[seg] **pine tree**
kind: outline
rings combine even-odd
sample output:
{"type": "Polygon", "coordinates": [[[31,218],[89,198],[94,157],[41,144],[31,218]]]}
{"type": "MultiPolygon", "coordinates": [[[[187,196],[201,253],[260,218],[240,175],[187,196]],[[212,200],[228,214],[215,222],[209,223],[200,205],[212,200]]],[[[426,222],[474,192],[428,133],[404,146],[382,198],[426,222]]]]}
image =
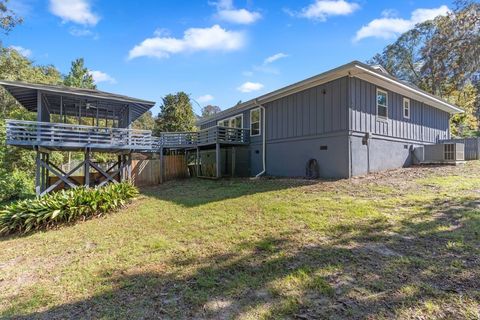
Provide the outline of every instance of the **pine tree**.
{"type": "Polygon", "coordinates": [[[175,94],[169,94],[163,98],[163,103],[160,108],[162,108],[156,120],[154,132],[157,134],[161,132],[174,132],[191,131],[195,130],[195,117],[189,95],[184,92],[179,92],[175,94]]]}
{"type": "Polygon", "coordinates": [[[97,89],[93,78],[88,69],[84,65],[84,58],[78,58],[72,62],[71,67],[69,74],[65,78],[64,83],[66,86],[73,87],[91,89],[97,89]]]}

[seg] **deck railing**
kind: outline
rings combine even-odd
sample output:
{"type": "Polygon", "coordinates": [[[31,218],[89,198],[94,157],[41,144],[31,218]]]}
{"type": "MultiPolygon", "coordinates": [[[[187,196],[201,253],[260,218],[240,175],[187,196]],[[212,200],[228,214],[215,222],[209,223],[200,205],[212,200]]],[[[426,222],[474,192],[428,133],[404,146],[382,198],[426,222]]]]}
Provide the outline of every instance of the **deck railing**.
{"type": "Polygon", "coordinates": [[[30,145],[54,147],[80,147],[78,146],[105,148],[115,147],[125,149],[151,148],[152,140],[151,131],[120,128],[112,128],[56,123],[16,120],[7,120],[6,125],[6,136],[7,144],[16,145],[30,145]]]}
{"type": "Polygon", "coordinates": [[[219,143],[242,144],[248,143],[249,135],[249,129],[232,128],[216,126],[194,132],[173,132],[161,133],[160,137],[153,137],[155,144],[159,147],[192,147],[219,143]]]}
{"type": "Polygon", "coordinates": [[[223,127],[217,126],[201,130],[197,132],[166,132],[157,137],[152,136],[151,131],[119,128],[109,128],[79,125],[17,120],[6,120],[6,134],[7,144],[14,145],[39,146],[62,148],[74,147],[112,148],[142,150],[157,150],[163,147],[168,148],[184,148],[200,146],[218,143],[231,144],[245,144],[249,142],[249,129],[244,129],[223,127]]]}

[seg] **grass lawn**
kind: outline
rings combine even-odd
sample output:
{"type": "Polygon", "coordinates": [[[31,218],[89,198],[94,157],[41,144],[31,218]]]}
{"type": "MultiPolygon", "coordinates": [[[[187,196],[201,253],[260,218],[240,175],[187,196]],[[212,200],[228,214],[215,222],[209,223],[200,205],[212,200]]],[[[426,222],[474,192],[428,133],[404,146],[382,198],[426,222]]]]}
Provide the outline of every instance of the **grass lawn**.
{"type": "Polygon", "coordinates": [[[143,190],[142,196],[127,208],[108,216],[53,230],[18,237],[0,238],[0,318],[92,318],[115,319],[160,318],[165,319],[200,318],[229,319],[288,318],[311,319],[326,318],[423,319],[434,318],[457,319],[480,319],[480,161],[454,167],[435,167],[402,169],[355,179],[330,182],[270,179],[257,180],[239,179],[215,181],[194,179],[167,183],[161,186],[143,190]]]}

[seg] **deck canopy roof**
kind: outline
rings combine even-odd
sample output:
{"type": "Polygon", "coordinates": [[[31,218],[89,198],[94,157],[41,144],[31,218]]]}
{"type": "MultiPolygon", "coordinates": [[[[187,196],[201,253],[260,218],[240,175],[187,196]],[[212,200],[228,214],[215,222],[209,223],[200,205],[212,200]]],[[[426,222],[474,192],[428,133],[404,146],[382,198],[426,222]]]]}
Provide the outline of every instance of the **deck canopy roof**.
{"type": "Polygon", "coordinates": [[[106,119],[117,119],[122,115],[129,113],[128,122],[130,123],[134,121],[154,106],[155,102],[143,100],[97,90],[69,87],[58,85],[35,84],[16,81],[10,81],[0,80],[0,85],[4,87],[18,102],[28,110],[33,112],[37,112],[38,100],[38,93],[41,93],[42,99],[41,103],[47,107],[49,114],[86,117],[106,119]]]}

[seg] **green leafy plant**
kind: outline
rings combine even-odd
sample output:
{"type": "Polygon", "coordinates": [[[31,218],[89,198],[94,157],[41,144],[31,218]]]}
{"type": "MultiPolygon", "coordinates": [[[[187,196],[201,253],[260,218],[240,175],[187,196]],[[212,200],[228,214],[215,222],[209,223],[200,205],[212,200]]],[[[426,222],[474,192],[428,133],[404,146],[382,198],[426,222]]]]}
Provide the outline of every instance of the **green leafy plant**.
{"type": "Polygon", "coordinates": [[[0,202],[4,202],[19,199],[23,199],[33,197],[34,184],[31,178],[28,173],[16,169],[12,172],[0,171],[0,202]]]}
{"type": "Polygon", "coordinates": [[[8,234],[17,232],[24,233],[34,230],[42,229],[51,227],[65,223],[73,222],[80,219],[85,219],[96,216],[100,216],[119,208],[125,205],[127,201],[138,195],[138,190],[131,184],[127,182],[123,182],[118,184],[113,184],[100,188],[80,188],[65,190],[38,198],[22,200],[7,206],[0,212],[0,234],[8,234]]]}

